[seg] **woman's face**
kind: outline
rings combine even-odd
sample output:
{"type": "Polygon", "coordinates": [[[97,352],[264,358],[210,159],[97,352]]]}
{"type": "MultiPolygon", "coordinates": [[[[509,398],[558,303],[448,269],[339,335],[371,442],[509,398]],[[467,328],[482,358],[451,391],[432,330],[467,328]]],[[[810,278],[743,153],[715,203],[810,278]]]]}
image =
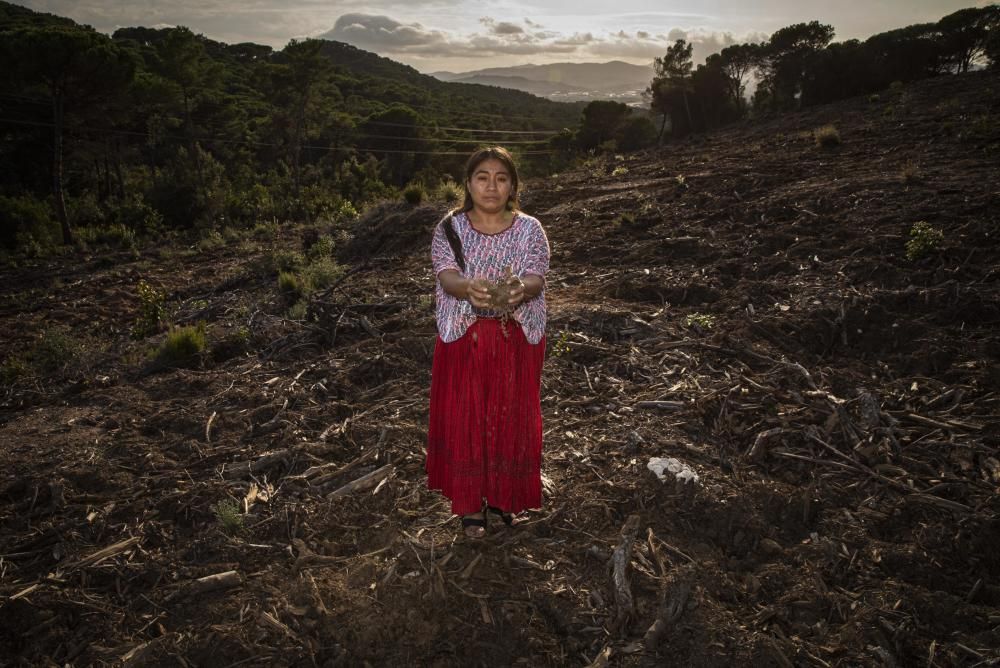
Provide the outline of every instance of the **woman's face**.
{"type": "Polygon", "coordinates": [[[491,158],[479,164],[474,170],[468,182],[468,189],[476,209],[489,213],[496,213],[504,210],[511,195],[513,186],[511,174],[501,161],[491,158]]]}

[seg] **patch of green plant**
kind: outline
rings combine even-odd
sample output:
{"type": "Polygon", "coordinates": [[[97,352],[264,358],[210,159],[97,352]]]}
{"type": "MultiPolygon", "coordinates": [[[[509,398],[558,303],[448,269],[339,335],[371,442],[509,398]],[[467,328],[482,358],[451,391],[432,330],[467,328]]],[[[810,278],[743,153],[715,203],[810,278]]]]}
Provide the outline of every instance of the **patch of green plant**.
{"type": "Polygon", "coordinates": [[[294,303],[286,312],[286,317],[291,320],[304,321],[308,318],[308,304],[305,300],[301,300],[294,303]]]}
{"type": "Polygon", "coordinates": [[[328,258],[332,257],[335,251],[335,242],[329,235],[323,235],[314,243],[308,249],[306,255],[310,261],[315,261],[322,258],[328,258]]]}
{"type": "Polygon", "coordinates": [[[813,137],[816,145],[822,148],[829,148],[837,146],[841,143],[840,133],[834,125],[829,124],[813,130],[813,137]]]}
{"type": "Polygon", "coordinates": [[[629,174],[629,168],[625,166],[618,166],[612,170],[611,175],[614,176],[621,176],[629,174]]]}
{"type": "Polygon", "coordinates": [[[220,501],[212,507],[213,512],[220,527],[227,535],[234,536],[240,534],[244,529],[244,516],[239,505],[235,500],[227,498],[220,501]]]}
{"type": "Polygon", "coordinates": [[[569,331],[563,330],[552,345],[551,355],[556,358],[558,358],[565,354],[569,353],[570,349],[568,341],[569,331]]]}
{"type": "Polygon", "coordinates": [[[52,373],[62,370],[82,352],[83,346],[66,327],[56,326],[44,330],[40,338],[34,343],[29,354],[30,362],[34,368],[43,373],[52,373]]]}
{"type": "Polygon", "coordinates": [[[137,239],[134,230],[121,223],[114,223],[109,225],[81,227],[75,231],[76,240],[85,246],[105,245],[112,248],[125,249],[135,249],[137,245],[137,239]]]}
{"type": "Polygon", "coordinates": [[[918,221],[912,227],[909,234],[910,237],[906,244],[906,256],[908,260],[915,261],[927,256],[939,250],[944,239],[944,235],[939,229],[935,228],[925,221],[918,221]]]}
{"type": "Polygon", "coordinates": [[[426,191],[423,185],[419,184],[410,184],[404,189],[403,194],[404,200],[408,203],[415,206],[421,204],[426,198],[426,191]]]}
{"type": "Polygon", "coordinates": [[[686,188],[687,186],[685,175],[679,174],[675,178],[676,183],[679,187],[686,188]]]}
{"type": "Polygon", "coordinates": [[[305,266],[306,260],[302,254],[296,251],[280,249],[276,249],[268,256],[268,265],[271,273],[288,272],[295,272],[305,266]]]}
{"type": "Polygon", "coordinates": [[[145,280],[140,280],[136,288],[139,301],[139,312],[131,328],[131,335],[133,339],[138,340],[143,339],[159,331],[166,316],[166,297],[165,293],[151,286],[145,280]]]}
{"type": "Polygon", "coordinates": [[[336,262],[330,257],[322,257],[309,264],[302,272],[304,287],[308,290],[322,290],[328,288],[339,278],[344,274],[344,267],[336,262]]]}
{"type": "Polygon", "coordinates": [[[868,98],[869,103],[877,103],[881,100],[881,96],[877,93],[872,93],[868,98]]]}
{"type": "Polygon", "coordinates": [[[282,271],[278,275],[278,285],[279,291],[288,301],[293,302],[304,296],[307,291],[307,287],[305,282],[297,273],[282,271]]]}
{"type": "Polygon", "coordinates": [[[250,234],[257,239],[266,239],[276,237],[280,229],[277,222],[273,221],[260,222],[251,227],[250,234]]]}
{"type": "Polygon", "coordinates": [[[457,204],[463,201],[465,194],[464,190],[462,186],[449,179],[441,182],[434,192],[434,200],[450,204],[457,204]]]}
{"type": "Polygon", "coordinates": [[[209,230],[201,236],[197,244],[198,251],[206,252],[223,247],[226,243],[221,234],[215,230],[209,230]]]}
{"type": "Polygon", "coordinates": [[[685,325],[689,327],[696,327],[705,330],[709,330],[713,328],[716,322],[715,317],[709,314],[696,313],[690,314],[685,317],[685,325]]]}
{"type": "Polygon", "coordinates": [[[190,364],[195,361],[197,357],[205,351],[207,344],[206,326],[204,322],[200,322],[196,325],[175,327],[170,330],[157,352],[157,361],[169,366],[182,366],[190,364]]]}

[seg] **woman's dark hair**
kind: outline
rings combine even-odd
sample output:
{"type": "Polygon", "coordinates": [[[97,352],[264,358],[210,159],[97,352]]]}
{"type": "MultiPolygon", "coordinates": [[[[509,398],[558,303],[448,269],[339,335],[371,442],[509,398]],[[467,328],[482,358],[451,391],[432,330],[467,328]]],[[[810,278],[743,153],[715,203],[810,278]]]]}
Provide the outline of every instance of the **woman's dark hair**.
{"type": "Polygon", "coordinates": [[[463,205],[453,213],[467,212],[473,209],[473,201],[469,189],[469,183],[479,165],[489,159],[495,159],[502,163],[510,173],[511,181],[511,193],[506,205],[507,210],[515,210],[518,206],[518,199],[519,179],[517,169],[512,156],[507,150],[499,146],[490,146],[475,151],[468,159],[465,169],[465,178],[463,184],[465,195],[463,205]]]}

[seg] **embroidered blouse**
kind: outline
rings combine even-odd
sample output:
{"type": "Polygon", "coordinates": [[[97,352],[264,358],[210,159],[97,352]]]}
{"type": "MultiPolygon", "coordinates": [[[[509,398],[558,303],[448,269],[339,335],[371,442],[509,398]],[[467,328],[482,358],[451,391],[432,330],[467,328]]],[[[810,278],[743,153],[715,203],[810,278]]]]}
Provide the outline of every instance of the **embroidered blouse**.
{"type": "MultiPolygon", "coordinates": [[[[538,220],[522,213],[516,214],[509,228],[494,234],[482,233],[473,227],[466,212],[453,215],[453,226],[460,240],[466,264],[466,272],[461,272],[444,231],[444,220],[437,225],[431,245],[431,255],[435,277],[445,270],[452,269],[467,277],[484,278],[495,283],[504,277],[506,268],[511,267],[514,276],[536,275],[544,277],[549,268],[549,245],[545,233],[538,220]]],[[[441,282],[436,283],[436,319],[439,336],[446,343],[459,339],[478,316],[491,317],[493,313],[478,311],[468,301],[458,299],[442,290],[441,282]]],[[[546,307],[544,289],[539,295],[523,302],[515,309],[512,315],[520,325],[529,343],[536,344],[543,338],[546,322],[546,307]]]]}

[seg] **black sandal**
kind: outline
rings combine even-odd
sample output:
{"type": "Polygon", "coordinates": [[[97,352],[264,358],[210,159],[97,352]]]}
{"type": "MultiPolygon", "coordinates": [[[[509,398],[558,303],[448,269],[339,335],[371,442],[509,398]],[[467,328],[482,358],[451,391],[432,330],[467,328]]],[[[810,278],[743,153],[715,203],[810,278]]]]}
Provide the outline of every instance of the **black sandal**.
{"type": "Polygon", "coordinates": [[[521,523],[516,521],[517,517],[513,513],[506,512],[499,508],[492,506],[488,506],[486,511],[493,513],[498,514],[502,520],[509,528],[521,523]]]}
{"type": "Polygon", "coordinates": [[[485,516],[481,518],[474,518],[470,516],[462,516],[461,521],[463,531],[467,537],[476,539],[485,536],[487,523],[485,516]],[[482,528],[482,532],[470,532],[470,528],[474,528],[472,527],[482,528]]]}

